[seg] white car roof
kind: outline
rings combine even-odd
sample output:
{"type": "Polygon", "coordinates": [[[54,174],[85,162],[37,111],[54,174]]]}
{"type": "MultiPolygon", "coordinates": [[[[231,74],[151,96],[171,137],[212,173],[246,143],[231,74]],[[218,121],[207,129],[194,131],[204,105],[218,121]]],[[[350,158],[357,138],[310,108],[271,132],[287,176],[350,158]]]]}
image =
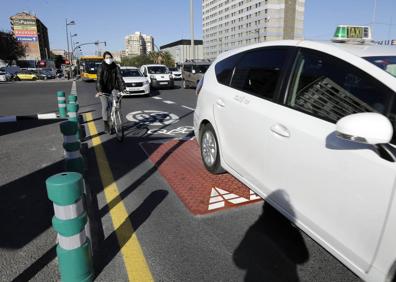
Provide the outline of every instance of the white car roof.
{"type": "Polygon", "coordinates": [[[138,68],[137,67],[129,66],[121,66],[120,69],[132,69],[137,70],[138,68]]]}
{"type": "Polygon", "coordinates": [[[321,41],[299,40],[280,40],[276,41],[270,41],[256,44],[235,49],[223,53],[225,57],[248,50],[262,47],[271,46],[292,46],[299,47],[297,46],[305,47],[321,51],[328,48],[324,47],[327,46],[341,49],[351,54],[359,57],[382,56],[396,56],[396,47],[394,46],[377,45],[372,43],[358,44],[360,43],[339,43],[328,41],[321,41]]]}

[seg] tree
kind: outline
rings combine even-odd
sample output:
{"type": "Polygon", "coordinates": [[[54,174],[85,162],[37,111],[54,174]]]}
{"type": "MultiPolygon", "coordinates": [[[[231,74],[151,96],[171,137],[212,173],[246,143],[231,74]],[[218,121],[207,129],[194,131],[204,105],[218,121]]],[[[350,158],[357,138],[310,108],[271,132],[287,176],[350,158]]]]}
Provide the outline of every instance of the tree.
{"type": "Polygon", "coordinates": [[[11,33],[3,31],[0,31],[0,59],[1,59],[9,63],[21,57],[24,57],[26,52],[26,47],[16,40],[16,39],[11,33]]]}
{"type": "Polygon", "coordinates": [[[152,51],[154,52],[150,52],[148,55],[152,60],[154,63],[159,64],[164,64],[169,67],[173,67],[175,64],[175,62],[171,54],[167,51],[152,51]]]}
{"type": "Polygon", "coordinates": [[[132,66],[139,67],[145,64],[151,64],[155,62],[148,56],[146,55],[138,55],[140,56],[128,57],[122,57],[121,60],[121,65],[124,66],[132,66]]]}
{"type": "Polygon", "coordinates": [[[172,56],[168,51],[164,51],[166,52],[162,52],[162,61],[163,59],[162,63],[167,66],[170,67],[174,67],[175,65],[175,61],[172,56]]]}

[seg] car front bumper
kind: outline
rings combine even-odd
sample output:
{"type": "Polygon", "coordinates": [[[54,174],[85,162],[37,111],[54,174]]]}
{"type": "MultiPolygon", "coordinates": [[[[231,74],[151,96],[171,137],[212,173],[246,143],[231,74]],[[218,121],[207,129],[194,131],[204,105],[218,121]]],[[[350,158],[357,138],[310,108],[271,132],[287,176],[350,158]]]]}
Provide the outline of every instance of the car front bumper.
{"type": "Polygon", "coordinates": [[[149,84],[138,87],[126,87],[125,91],[125,95],[148,95],[150,92],[150,86],[149,84]]]}
{"type": "Polygon", "coordinates": [[[164,88],[168,87],[173,88],[174,86],[174,81],[172,80],[162,80],[164,81],[158,80],[153,80],[155,79],[151,80],[151,86],[155,88],[159,88],[166,87],[164,88]]]}

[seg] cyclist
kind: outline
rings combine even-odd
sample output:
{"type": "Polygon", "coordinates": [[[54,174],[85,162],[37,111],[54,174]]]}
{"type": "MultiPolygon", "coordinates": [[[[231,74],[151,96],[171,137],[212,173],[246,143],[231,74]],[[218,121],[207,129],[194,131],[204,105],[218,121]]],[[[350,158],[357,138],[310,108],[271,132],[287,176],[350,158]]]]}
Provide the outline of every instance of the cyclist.
{"type": "Polygon", "coordinates": [[[103,60],[102,64],[98,67],[96,88],[97,92],[96,97],[100,98],[102,109],[102,118],[104,122],[105,132],[110,133],[108,118],[110,109],[109,106],[112,103],[109,103],[109,99],[112,99],[111,94],[113,90],[124,91],[125,89],[125,85],[121,75],[120,68],[114,63],[113,56],[110,52],[106,51],[103,55],[103,60]]]}

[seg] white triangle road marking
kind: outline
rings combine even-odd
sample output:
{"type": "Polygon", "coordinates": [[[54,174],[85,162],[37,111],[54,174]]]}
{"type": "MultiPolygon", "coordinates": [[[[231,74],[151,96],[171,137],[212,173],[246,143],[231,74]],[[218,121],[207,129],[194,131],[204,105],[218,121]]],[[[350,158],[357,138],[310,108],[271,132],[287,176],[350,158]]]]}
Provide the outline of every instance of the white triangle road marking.
{"type": "Polygon", "coordinates": [[[252,191],[250,189],[250,192],[249,199],[242,197],[239,196],[228,191],[221,189],[217,187],[213,187],[211,191],[211,197],[210,195],[208,210],[212,210],[221,208],[225,206],[225,201],[235,205],[259,199],[261,198],[252,191]]]}

